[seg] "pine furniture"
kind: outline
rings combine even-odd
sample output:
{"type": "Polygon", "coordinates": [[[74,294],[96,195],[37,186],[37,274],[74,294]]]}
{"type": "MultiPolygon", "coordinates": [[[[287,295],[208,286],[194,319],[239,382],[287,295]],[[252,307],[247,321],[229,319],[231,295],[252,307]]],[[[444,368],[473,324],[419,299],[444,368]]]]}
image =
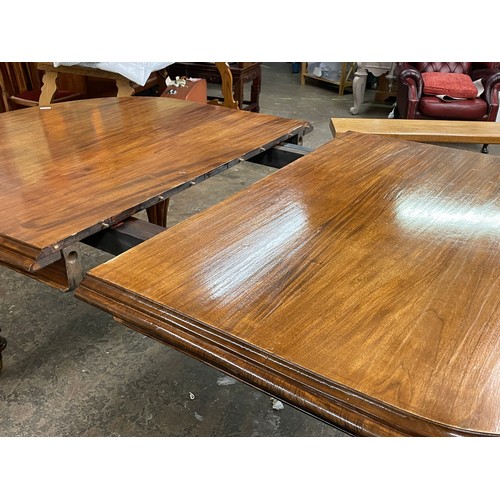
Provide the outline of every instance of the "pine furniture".
{"type": "Polygon", "coordinates": [[[500,122],[467,121],[451,120],[420,120],[386,119],[342,118],[331,118],[330,127],[333,137],[351,131],[421,142],[483,144],[482,153],[488,153],[487,144],[500,144],[500,122]]]}

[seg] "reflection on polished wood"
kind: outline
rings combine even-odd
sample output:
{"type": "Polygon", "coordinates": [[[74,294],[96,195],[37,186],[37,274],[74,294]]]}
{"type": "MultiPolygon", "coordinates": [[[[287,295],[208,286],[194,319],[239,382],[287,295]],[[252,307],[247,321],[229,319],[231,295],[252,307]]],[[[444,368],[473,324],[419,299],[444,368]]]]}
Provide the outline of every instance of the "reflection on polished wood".
{"type": "Polygon", "coordinates": [[[172,346],[351,433],[365,435],[500,435],[500,208],[499,203],[500,159],[479,154],[349,132],[225,201],[160,234],[88,273],[76,293],[80,298],[107,311],[133,329],[172,346]]]}
{"type": "Polygon", "coordinates": [[[149,97],[95,99],[51,105],[48,109],[30,108],[0,115],[0,214],[0,263],[48,282],[65,289],[60,272],[65,266],[54,264],[63,257],[64,249],[148,207],[152,222],[165,223],[168,198],[178,192],[286,140],[298,140],[309,127],[307,122],[176,100],[149,97]],[[50,267],[58,271],[45,273],[39,271],[50,267]]]}

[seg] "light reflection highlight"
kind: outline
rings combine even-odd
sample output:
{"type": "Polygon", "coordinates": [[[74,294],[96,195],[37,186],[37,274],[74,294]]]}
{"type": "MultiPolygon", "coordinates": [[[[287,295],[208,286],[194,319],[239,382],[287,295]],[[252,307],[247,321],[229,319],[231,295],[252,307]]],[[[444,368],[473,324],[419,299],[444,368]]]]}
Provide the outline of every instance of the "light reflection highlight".
{"type": "Polygon", "coordinates": [[[489,202],[482,204],[474,204],[458,203],[448,199],[421,195],[401,196],[396,202],[396,220],[402,225],[415,229],[443,231],[447,229],[466,233],[491,232],[500,231],[500,207],[496,206],[494,202],[489,202]]]}
{"type": "Polygon", "coordinates": [[[304,239],[304,232],[308,222],[306,214],[299,203],[289,201],[288,203],[279,203],[267,208],[266,213],[259,213],[259,221],[267,221],[262,225],[257,223],[255,229],[236,241],[225,249],[225,255],[207,268],[203,279],[204,285],[209,291],[212,299],[218,299],[241,291],[241,285],[246,282],[248,287],[257,284],[273,268],[283,262],[285,256],[289,257],[298,250],[304,239]]]}

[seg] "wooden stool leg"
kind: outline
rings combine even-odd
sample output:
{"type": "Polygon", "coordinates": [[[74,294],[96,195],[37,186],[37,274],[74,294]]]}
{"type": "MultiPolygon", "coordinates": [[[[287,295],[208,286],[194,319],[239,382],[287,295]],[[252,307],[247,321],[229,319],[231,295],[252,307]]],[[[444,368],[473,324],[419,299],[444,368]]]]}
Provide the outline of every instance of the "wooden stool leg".
{"type": "Polygon", "coordinates": [[[39,106],[49,106],[52,102],[55,92],[56,94],[57,86],[58,72],[54,71],[46,71],[42,79],[43,83],[41,90],[41,94],[39,100],[39,106]]]}
{"type": "Polygon", "coordinates": [[[1,336],[0,337],[0,372],[1,372],[3,368],[2,357],[2,352],[5,348],[7,344],[7,342],[5,338],[1,336]]]}

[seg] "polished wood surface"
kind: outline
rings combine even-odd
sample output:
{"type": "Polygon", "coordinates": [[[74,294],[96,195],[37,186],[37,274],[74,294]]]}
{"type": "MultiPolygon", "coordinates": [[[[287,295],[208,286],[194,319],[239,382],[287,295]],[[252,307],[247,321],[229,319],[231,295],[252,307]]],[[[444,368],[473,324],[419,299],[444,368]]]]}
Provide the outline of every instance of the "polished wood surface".
{"type": "Polygon", "coordinates": [[[490,144],[500,144],[500,122],[486,122],[439,120],[421,120],[387,119],[339,118],[332,118],[330,122],[330,128],[334,137],[339,134],[349,131],[371,134],[376,134],[382,136],[422,142],[430,142],[490,144]]]}
{"type": "Polygon", "coordinates": [[[500,435],[500,214],[500,159],[476,153],[348,132],[229,199],[177,225],[89,272],[76,292],[78,297],[107,311],[132,328],[191,355],[355,435],[500,435]]]}
{"type": "Polygon", "coordinates": [[[301,136],[310,127],[307,122],[176,100],[151,97],[130,97],[85,100],[53,105],[47,108],[29,108],[0,115],[0,214],[0,263],[29,272],[51,265],[59,259],[64,248],[141,210],[163,202],[161,209],[151,209],[159,219],[164,218],[165,201],[173,194],[257,154],[283,141],[301,136]]]}

